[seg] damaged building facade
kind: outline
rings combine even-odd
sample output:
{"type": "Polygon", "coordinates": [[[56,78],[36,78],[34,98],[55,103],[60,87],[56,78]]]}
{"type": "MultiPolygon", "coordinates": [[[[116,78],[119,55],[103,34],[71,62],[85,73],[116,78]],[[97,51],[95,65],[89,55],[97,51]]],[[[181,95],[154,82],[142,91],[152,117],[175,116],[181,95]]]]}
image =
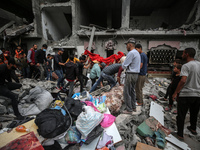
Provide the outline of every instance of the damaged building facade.
{"type": "Polygon", "coordinates": [[[49,47],[48,48],[47,54],[50,53],[54,54],[58,48],[64,48],[65,51],[62,59],[66,60],[71,53],[80,56],[86,48],[94,53],[99,54],[104,57],[107,57],[120,51],[127,53],[126,47],[124,43],[128,38],[132,37],[136,38],[136,42],[142,44],[144,52],[150,52],[150,60],[153,64],[157,64],[156,62],[163,64],[169,64],[172,60],[162,57],[154,58],[155,55],[173,55],[173,58],[180,58],[183,50],[188,47],[192,47],[196,49],[197,53],[196,58],[200,61],[200,0],[193,0],[189,1],[185,0],[165,0],[161,1],[157,0],[150,1],[146,0],[120,0],[116,1],[112,0],[103,0],[99,1],[89,0],[14,0],[3,0],[0,9],[0,27],[1,37],[0,42],[1,46],[13,52],[17,44],[21,44],[23,49],[26,51],[31,48],[33,44],[37,44],[39,49],[43,43],[47,43],[49,47]],[[173,50],[171,52],[165,52],[173,50]]]}

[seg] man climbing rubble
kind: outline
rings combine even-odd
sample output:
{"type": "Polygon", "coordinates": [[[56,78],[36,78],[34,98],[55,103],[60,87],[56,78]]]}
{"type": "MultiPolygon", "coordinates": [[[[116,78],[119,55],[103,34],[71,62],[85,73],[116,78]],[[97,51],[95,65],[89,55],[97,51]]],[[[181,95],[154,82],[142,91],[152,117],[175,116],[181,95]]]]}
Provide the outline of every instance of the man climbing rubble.
{"type": "Polygon", "coordinates": [[[134,38],[130,38],[125,44],[128,51],[128,53],[124,62],[122,65],[122,68],[125,69],[126,69],[126,74],[124,88],[124,98],[126,106],[126,110],[123,111],[123,113],[127,114],[131,114],[134,112],[136,112],[136,102],[135,85],[138,77],[139,71],[140,73],[140,68],[141,60],[139,52],[135,49],[135,40],[134,38]]]}
{"type": "Polygon", "coordinates": [[[193,48],[187,48],[183,51],[182,58],[184,61],[185,59],[187,63],[182,66],[180,76],[182,77],[172,97],[175,101],[178,94],[179,92],[178,104],[177,109],[178,113],[177,118],[177,125],[178,131],[175,135],[178,139],[182,140],[184,139],[183,134],[185,117],[187,113],[187,112],[189,108],[190,114],[190,124],[187,128],[191,133],[195,135],[197,134],[196,129],[198,113],[200,108],[200,62],[195,60],[194,57],[196,53],[195,49],[193,48]]]}
{"type": "Polygon", "coordinates": [[[46,56],[46,50],[48,46],[45,44],[43,44],[41,49],[36,51],[35,56],[35,61],[36,65],[40,71],[40,80],[45,80],[45,76],[44,75],[45,71],[44,67],[46,66],[44,66],[47,61],[46,56]]]}
{"type": "Polygon", "coordinates": [[[23,119],[23,118],[19,112],[18,109],[18,100],[17,102],[18,95],[10,91],[13,90],[21,88],[22,85],[18,83],[13,83],[11,77],[11,72],[12,68],[15,64],[15,62],[14,58],[10,58],[8,62],[8,64],[1,64],[0,67],[0,95],[6,97],[10,98],[12,101],[12,105],[14,112],[14,113],[18,120],[23,119]]]}

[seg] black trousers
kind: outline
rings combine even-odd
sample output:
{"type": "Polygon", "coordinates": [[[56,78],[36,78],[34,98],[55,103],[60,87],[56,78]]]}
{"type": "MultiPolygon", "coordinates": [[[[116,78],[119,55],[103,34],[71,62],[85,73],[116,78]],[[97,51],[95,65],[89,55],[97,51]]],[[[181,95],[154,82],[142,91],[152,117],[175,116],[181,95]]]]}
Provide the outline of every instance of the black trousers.
{"type": "Polygon", "coordinates": [[[88,79],[88,77],[82,74],[83,75],[79,75],[78,78],[78,79],[80,83],[80,92],[83,92],[83,86],[86,86],[88,79]]]}
{"type": "Polygon", "coordinates": [[[96,81],[97,78],[98,80],[98,77],[97,77],[93,79],[91,79],[92,83],[92,87],[96,81]]]}
{"type": "Polygon", "coordinates": [[[10,91],[13,90],[21,88],[22,85],[18,83],[9,82],[4,85],[0,85],[0,95],[11,99],[12,101],[12,105],[14,112],[14,113],[17,117],[20,116],[21,116],[18,110],[18,100],[17,102],[18,95],[10,91]]]}
{"type": "Polygon", "coordinates": [[[196,127],[198,114],[200,107],[200,97],[180,97],[179,96],[178,101],[177,112],[178,110],[177,121],[178,132],[177,134],[182,137],[183,137],[184,124],[185,118],[188,110],[189,108],[190,114],[190,125],[191,129],[196,131],[196,127]]]}
{"type": "Polygon", "coordinates": [[[28,77],[28,78],[32,78],[33,73],[34,74],[34,78],[39,71],[38,68],[34,65],[30,65],[29,63],[30,71],[28,77]]]}
{"type": "Polygon", "coordinates": [[[167,88],[166,93],[164,97],[164,98],[168,99],[166,98],[170,95],[169,94],[171,87],[171,82],[167,88]]]}

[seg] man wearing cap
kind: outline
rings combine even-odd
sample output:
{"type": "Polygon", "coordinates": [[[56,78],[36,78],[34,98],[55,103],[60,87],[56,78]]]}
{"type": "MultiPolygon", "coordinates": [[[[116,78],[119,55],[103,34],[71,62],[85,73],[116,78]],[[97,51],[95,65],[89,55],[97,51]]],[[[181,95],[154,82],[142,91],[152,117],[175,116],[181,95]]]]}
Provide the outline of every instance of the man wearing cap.
{"type": "Polygon", "coordinates": [[[61,48],[57,51],[59,52],[55,55],[54,60],[54,68],[55,72],[59,78],[58,77],[57,86],[58,89],[62,89],[64,85],[64,77],[62,67],[63,65],[64,67],[65,63],[63,63],[62,56],[64,52],[64,50],[65,49],[61,48]]]}
{"type": "Polygon", "coordinates": [[[35,61],[36,65],[40,71],[40,80],[45,80],[44,72],[45,73],[44,71],[46,70],[44,68],[45,62],[47,62],[46,54],[46,50],[48,46],[45,44],[44,43],[41,49],[36,51],[35,56],[35,61]]]}
{"type": "Polygon", "coordinates": [[[135,49],[135,40],[134,38],[130,38],[125,44],[126,44],[126,46],[128,53],[124,62],[122,65],[122,68],[125,69],[126,69],[126,74],[124,88],[124,98],[126,106],[126,110],[122,111],[124,112],[122,113],[131,114],[136,111],[136,101],[135,86],[138,76],[138,75],[140,71],[140,66],[141,60],[139,52],[135,49]]]}
{"type": "Polygon", "coordinates": [[[12,105],[14,112],[15,116],[16,114],[17,119],[23,119],[23,118],[20,114],[18,110],[18,103],[17,98],[18,100],[18,95],[10,91],[13,90],[21,88],[22,85],[18,83],[13,83],[11,77],[11,71],[13,66],[14,68],[15,62],[14,58],[10,58],[8,61],[8,64],[1,64],[0,67],[0,95],[6,97],[10,98],[12,101],[12,105]]]}

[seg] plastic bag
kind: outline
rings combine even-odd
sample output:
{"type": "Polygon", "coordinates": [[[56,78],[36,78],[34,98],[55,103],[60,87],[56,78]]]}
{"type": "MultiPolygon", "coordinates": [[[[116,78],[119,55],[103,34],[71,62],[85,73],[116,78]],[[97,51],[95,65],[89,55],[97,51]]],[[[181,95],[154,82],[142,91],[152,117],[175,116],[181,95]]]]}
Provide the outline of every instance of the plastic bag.
{"type": "Polygon", "coordinates": [[[107,110],[106,104],[104,103],[100,103],[102,104],[98,105],[97,109],[102,113],[106,112],[107,110]]]}
{"type": "Polygon", "coordinates": [[[76,122],[76,126],[78,130],[79,130],[82,135],[81,139],[86,139],[86,138],[91,131],[98,125],[99,125],[102,120],[104,116],[104,115],[96,111],[94,111],[94,109],[90,106],[84,106],[85,112],[82,112],[78,117],[76,122]]]}
{"type": "Polygon", "coordinates": [[[18,138],[12,141],[5,146],[1,148],[0,149],[1,150],[9,150],[14,149],[12,150],[16,149],[31,150],[44,150],[44,149],[38,140],[34,133],[35,132],[31,132],[25,135],[21,136],[18,138]]]}
{"type": "Polygon", "coordinates": [[[75,126],[74,126],[70,127],[70,128],[67,132],[66,137],[65,135],[65,140],[66,140],[68,144],[72,144],[79,143],[81,140],[81,133],[77,130],[75,126]]]}
{"type": "Polygon", "coordinates": [[[108,127],[112,125],[116,118],[116,117],[110,114],[104,114],[104,117],[101,123],[101,126],[104,128],[108,127]]]}

